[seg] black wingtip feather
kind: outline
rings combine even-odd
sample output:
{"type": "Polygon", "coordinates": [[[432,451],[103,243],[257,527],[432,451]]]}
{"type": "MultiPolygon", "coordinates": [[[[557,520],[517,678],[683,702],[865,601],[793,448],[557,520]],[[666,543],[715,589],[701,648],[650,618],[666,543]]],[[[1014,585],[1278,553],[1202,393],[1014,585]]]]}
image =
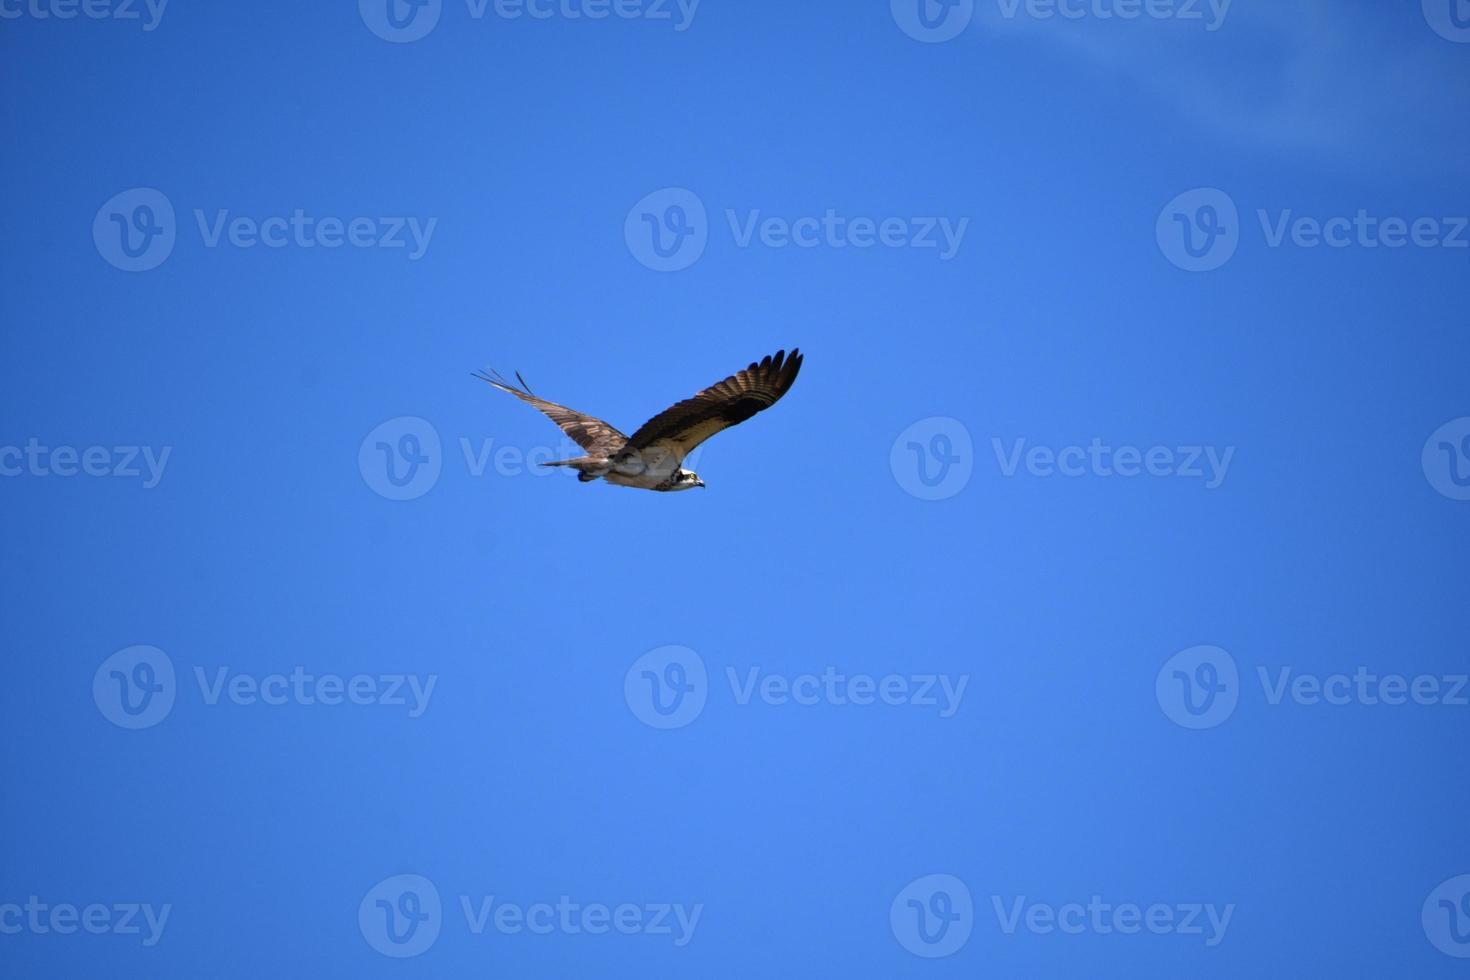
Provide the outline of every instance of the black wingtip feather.
{"type": "Polygon", "coordinates": [[[518,391],[535,397],[519,371],[514,372],[520,384],[519,388],[512,384],[497,369],[490,368],[470,373],[473,377],[509,391],[518,391]]]}

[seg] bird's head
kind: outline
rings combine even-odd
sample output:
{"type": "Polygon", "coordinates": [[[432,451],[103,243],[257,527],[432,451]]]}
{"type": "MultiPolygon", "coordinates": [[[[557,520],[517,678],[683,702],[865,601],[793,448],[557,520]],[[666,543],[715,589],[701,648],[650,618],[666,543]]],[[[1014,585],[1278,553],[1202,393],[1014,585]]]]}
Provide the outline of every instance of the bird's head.
{"type": "Polygon", "coordinates": [[[669,489],[674,490],[686,490],[695,487],[704,487],[705,483],[695,472],[680,468],[672,485],[669,489]]]}

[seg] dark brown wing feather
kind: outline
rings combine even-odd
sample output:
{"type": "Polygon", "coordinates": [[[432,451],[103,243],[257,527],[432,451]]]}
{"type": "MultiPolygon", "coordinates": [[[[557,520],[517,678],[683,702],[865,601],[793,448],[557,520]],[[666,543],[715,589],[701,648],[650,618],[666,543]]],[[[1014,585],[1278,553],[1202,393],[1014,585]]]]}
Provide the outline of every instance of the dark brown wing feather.
{"type": "Polygon", "coordinates": [[[517,374],[521,387],[509,383],[502,378],[479,373],[474,376],[503,391],[508,392],[536,408],[558,425],[567,436],[573,440],[592,456],[609,457],[621,450],[627,441],[627,437],[611,425],[597,418],[577,412],[566,407],[535,396],[517,374]]]}
{"type": "Polygon", "coordinates": [[[680,461],[698,445],[716,433],[735,425],[772,406],[790,389],[800,369],[803,359],[798,349],[793,349],[789,356],[780,351],[709,387],[693,397],[679,402],[648,421],[628,439],[625,452],[641,450],[661,442],[675,452],[680,461]]]}

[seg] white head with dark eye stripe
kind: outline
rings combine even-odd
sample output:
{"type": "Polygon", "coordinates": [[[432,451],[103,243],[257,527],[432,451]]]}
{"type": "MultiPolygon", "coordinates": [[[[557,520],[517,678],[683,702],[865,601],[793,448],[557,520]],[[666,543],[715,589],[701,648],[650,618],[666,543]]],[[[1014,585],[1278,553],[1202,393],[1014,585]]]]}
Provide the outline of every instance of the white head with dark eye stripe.
{"type": "Polygon", "coordinates": [[[680,468],[675,474],[668,489],[672,491],[685,490],[695,487],[705,487],[704,483],[695,472],[680,468]]]}

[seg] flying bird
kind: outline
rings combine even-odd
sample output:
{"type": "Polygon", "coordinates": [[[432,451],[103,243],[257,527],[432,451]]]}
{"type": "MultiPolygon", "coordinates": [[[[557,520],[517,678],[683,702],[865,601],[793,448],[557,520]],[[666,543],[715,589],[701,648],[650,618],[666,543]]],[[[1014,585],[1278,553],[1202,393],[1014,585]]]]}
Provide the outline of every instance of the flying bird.
{"type": "Polygon", "coordinates": [[[738,424],[775,404],[792,387],[804,358],[794,347],[788,356],[783,349],[655,415],[629,438],[606,422],[536,396],[517,371],[518,386],[497,374],[475,373],[475,377],[530,404],[554,422],[587,453],[583,456],[541,464],[575,468],[582,483],[601,478],[616,485],[666,492],[706,486],[697,474],[682,467],[684,459],[695,447],[722,430],[738,424]]]}

